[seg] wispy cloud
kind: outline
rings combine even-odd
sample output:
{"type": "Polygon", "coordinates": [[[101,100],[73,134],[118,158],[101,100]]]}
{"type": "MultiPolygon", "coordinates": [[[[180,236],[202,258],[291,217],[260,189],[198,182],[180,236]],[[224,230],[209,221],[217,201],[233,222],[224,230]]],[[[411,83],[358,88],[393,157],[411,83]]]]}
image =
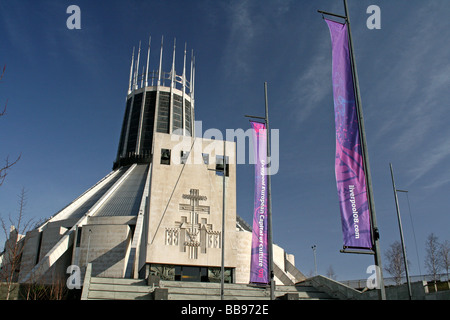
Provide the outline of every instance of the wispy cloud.
{"type": "Polygon", "coordinates": [[[229,15],[230,31],[228,37],[224,55],[223,57],[225,70],[229,76],[229,72],[236,72],[237,69],[242,74],[247,74],[250,69],[248,63],[248,47],[251,46],[255,35],[255,28],[257,28],[252,19],[250,13],[250,6],[252,1],[248,0],[243,1],[232,1],[226,9],[229,15]]]}
{"type": "Polygon", "coordinates": [[[440,176],[442,177],[437,179],[432,183],[424,186],[425,189],[434,189],[444,186],[442,185],[450,184],[450,178],[448,177],[440,176]]]}
{"type": "Polygon", "coordinates": [[[4,32],[2,36],[3,41],[3,45],[7,45],[7,39],[11,45],[10,50],[14,50],[23,54],[28,61],[33,61],[33,56],[34,42],[29,30],[26,28],[27,24],[24,17],[21,13],[21,5],[17,6],[15,2],[0,2],[0,25],[2,25],[4,32]]]}
{"type": "MultiPolygon", "coordinates": [[[[435,140],[435,144],[430,149],[425,152],[419,152],[419,155],[414,163],[415,167],[410,170],[411,182],[410,180],[409,185],[421,178],[427,173],[436,167],[440,164],[445,160],[450,158],[450,145],[448,142],[450,137],[448,135],[435,140]]],[[[438,181],[436,181],[428,187],[441,185],[449,181],[448,175],[443,175],[441,172],[438,177],[438,181]]]]}
{"type": "Polygon", "coordinates": [[[254,57],[252,51],[264,38],[264,31],[266,30],[279,28],[277,21],[283,21],[283,16],[288,14],[292,0],[277,0],[263,5],[257,0],[240,0],[238,1],[231,1],[224,6],[224,11],[228,17],[227,22],[229,25],[229,31],[226,42],[223,58],[223,65],[226,73],[239,72],[241,76],[248,76],[252,70],[252,64],[254,57]]]}
{"type": "Polygon", "coordinates": [[[304,122],[320,107],[324,105],[321,104],[325,97],[329,97],[332,89],[331,82],[331,61],[329,49],[325,42],[321,42],[319,46],[316,50],[310,61],[307,62],[307,66],[297,78],[293,85],[291,99],[289,103],[295,106],[294,116],[300,124],[304,122]]]}
{"type": "MultiPolygon", "coordinates": [[[[371,62],[361,59],[365,75],[366,90],[362,93],[365,106],[365,116],[369,115],[370,126],[375,130],[373,137],[379,146],[378,151],[404,162],[404,170],[409,178],[409,185],[420,180],[426,181],[434,177],[435,181],[428,184],[427,188],[435,188],[449,182],[448,175],[436,174],[436,168],[442,167],[445,172],[450,169],[448,165],[450,156],[450,132],[447,128],[450,117],[449,103],[450,99],[450,66],[447,62],[450,55],[450,43],[443,39],[448,39],[448,32],[441,32],[450,28],[436,28],[436,21],[441,21],[443,15],[434,4],[425,3],[418,11],[408,12],[400,17],[395,29],[383,34],[383,46],[373,47],[373,43],[367,42],[365,50],[377,53],[371,62]]],[[[442,24],[450,26],[448,19],[443,19],[442,24]]]]}
{"type": "Polygon", "coordinates": [[[442,98],[448,97],[448,89],[450,85],[450,64],[441,65],[443,61],[447,61],[450,54],[450,44],[442,39],[442,35],[438,33],[435,24],[438,17],[434,7],[424,6],[418,13],[409,15],[406,14],[396,30],[385,38],[385,49],[379,50],[386,62],[390,67],[372,91],[373,99],[380,101],[380,105],[376,112],[380,113],[380,108],[387,116],[380,124],[377,136],[390,135],[393,149],[405,152],[412,150],[422,141],[443,115],[448,108],[443,108],[442,98]],[[427,16],[417,24],[417,17],[427,16]],[[401,128],[401,132],[394,135],[392,133],[401,128]]]}

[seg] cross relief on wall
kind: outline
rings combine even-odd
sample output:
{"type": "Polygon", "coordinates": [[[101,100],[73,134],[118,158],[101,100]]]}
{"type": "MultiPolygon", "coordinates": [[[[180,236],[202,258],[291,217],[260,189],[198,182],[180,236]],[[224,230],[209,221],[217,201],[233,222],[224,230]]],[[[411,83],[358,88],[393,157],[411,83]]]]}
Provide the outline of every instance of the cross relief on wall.
{"type": "Polygon", "coordinates": [[[180,252],[188,252],[190,259],[197,259],[199,248],[202,253],[207,253],[207,248],[220,248],[220,242],[221,232],[217,231],[213,231],[213,225],[208,223],[210,208],[209,206],[200,205],[199,202],[208,200],[206,196],[201,196],[198,189],[190,189],[190,193],[181,195],[183,199],[189,200],[189,204],[183,203],[179,203],[179,210],[181,214],[181,221],[176,221],[174,228],[166,228],[165,245],[176,246],[180,247],[180,252]]]}

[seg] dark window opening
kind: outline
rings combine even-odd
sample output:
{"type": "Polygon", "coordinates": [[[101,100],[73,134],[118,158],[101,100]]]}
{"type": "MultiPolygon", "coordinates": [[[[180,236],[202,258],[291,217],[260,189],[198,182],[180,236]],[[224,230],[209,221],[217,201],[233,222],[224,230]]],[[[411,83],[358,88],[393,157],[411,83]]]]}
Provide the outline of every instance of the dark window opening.
{"type": "Polygon", "coordinates": [[[170,165],[170,161],[171,151],[170,149],[161,149],[161,164],[170,165]]]}
{"type": "Polygon", "coordinates": [[[173,97],[173,129],[172,133],[180,134],[181,132],[182,127],[183,111],[182,101],[182,97],[174,94],[173,97]]]}
{"type": "Polygon", "coordinates": [[[160,92],[159,95],[158,117],[157,120],[157,132],[165,133],[169,133],[169,126],[170,98],[170,93],[164,92],[160,92]]]}
{"type": "Polygon", "coordinates": [[[37,265],[39,261],[41,250],[42,242],[42,238],[43,232],[39,232],[38,236],[39,238],[38,244],[38,248],[35,261],[35,265],[37,265]]]}
{"type": "MultiPolygon", "coordinates": [[[[170,265],[150,264],[150,275],[158,276],[163,280],[175,281],[198,282],[211,282],[220,283],[221,279],[221,267],[208,267],[194,266],[174,265],[170,265]]],[[[224,283],[233,283],[233,273],[234,273],[232,268],[225,268],[224,277],[224,283]]]]}
{"type": "Polygon", "coordinates": [[[141,93],[134,96],[133,107],[131,113],[130,124],[128,136],[127,146],[126,150],[127,154],[132,155],[136,153],[136,149],[138,132],[142,103],[143,94],[141,93]]]}
{"type": "Polygon", "coordinates": [[[185,125],[186,131],[187,131],[189,136],[192,136],[192,132],[191,117],[191,105],[189,101],[187,100],[185,100],[185,125]]]}
{"type": "Polygon", "coordinates": [[[155,111],[156,99],[156,92],[147,92],[146,95],[144,107],[142,129],[142,134],[140,150],[140,154],[151,154],[153,136],[154,124],[155,111]]]}
{"type": "Polygon", "coordinates": [[[80,247],[81,241],[82,227],[78,227],[77,232],[76,247],[80,247]]]}
{"type": "MultiPolygon", "coordinates": [[[[222,156],[216,156],[216,175],[223,176],[224,172],[224,157],[222,156]]],[[[229,156],[225,157],[225,162],[226,166],[225,169],[225,173],[228,178],[229,174],[229,161],[228,157],[229,156]]]]}

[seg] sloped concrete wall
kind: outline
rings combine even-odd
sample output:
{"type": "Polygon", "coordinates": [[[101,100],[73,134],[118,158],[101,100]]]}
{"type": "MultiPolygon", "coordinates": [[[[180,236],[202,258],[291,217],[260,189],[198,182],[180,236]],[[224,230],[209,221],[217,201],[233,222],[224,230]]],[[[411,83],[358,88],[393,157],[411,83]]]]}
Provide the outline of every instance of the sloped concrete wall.
{"type": "Polygon", "coordinates": [[[80,250],[80,268],[83,270],[86,265],[87,258],[92,265],[92,276],[101,277],[109,277],[118,278],[123,277],[125,265],[126,252],[131,240],[131,232],[128,225],[91,224],[83,225],[80,250]]]}

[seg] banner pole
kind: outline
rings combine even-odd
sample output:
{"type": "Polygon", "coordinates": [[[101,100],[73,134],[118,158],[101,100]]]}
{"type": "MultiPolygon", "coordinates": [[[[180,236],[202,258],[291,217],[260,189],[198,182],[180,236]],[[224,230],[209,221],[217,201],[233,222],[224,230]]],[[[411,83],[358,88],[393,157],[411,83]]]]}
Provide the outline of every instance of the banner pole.
{"type": "Polygon", "coordinates": [[[323,16],[323,14],[332,16],[344,19],[345,20],[347,20],[347,17],[345,16],[340,15],[324,11],[320,10],[317,10],[317,12],[322,14],[323,16]]]}
{"type": "MultiPolygon", "coordinates": [[[[268,199],[268,209],[267,213],[268,217],[268,248],[269,264],[270,286],[270,295],[271,301],[275,299],[274,295],[275,287],[274,281],[273,262],[273,249],[272,226],[272,212],[271,189],[271,176],[270,169],[271,163],[267,167],[267,179],[268,187],[267,191],[268,199]]],[[[270,161],[271,157],[270,133],[269,126],[268,102],[267,93],[267,82],[264,82],[265,104],[265,119],[266,125],[267,147],[267,160],[270,161]]]]}
{"type": "Polygon", "coordinates": [[[354,54],[352,37],[350,24],[350,20],[347,3],[347,0],[344,0],[345,13],[348,30],[349,44],[353,77],[354,79],[354,85],[356,100],[357,111],[359,119],[358,123],[359,123],[362,148],[363,157],[366,176],[371,221],[371,229],[374,251],[375,252],[374,257],[375,263],[378,267],[380,292],[378,297],[382,300],[386,300],[386,295],[383,277],[382,269],[381,256],[379,244],[379,234],[376,219],[375,207],[373,197],[372,184],[366,140],[362,107],[356,63],[354,54]]]}

